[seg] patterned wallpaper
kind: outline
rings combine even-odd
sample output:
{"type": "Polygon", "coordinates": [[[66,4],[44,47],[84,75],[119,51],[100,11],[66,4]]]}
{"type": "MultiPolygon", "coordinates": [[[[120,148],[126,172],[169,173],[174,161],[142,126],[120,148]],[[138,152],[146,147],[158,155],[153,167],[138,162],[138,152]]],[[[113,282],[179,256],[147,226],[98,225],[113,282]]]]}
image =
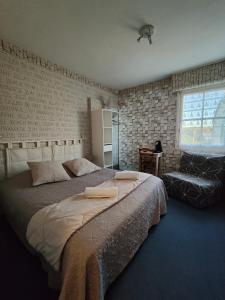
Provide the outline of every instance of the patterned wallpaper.
{"type": "Polygon", "coordinates": [[[142,85],[121,91],[119,94],[120,120],[121,124],[120,129],[120,167],[123,169],[138,169],[138,148],[142,145],[149,145],[153,147],[156,140],[161,140],[164,153],[162,168],[162,172],[173,170],[179,168],[180,150],[176,149],[177,103],[177,91],[183,90],[187,88],[197,87],[214,83],[225,82],[225,61],[214,64],[172,75],[166,79],[159,81],[142,85]]]}
{"type": "Polygon", "coordinates": [[[150,146],[154,148],[154,142],[161,139],[163,150],[166,154],[163,158],[163,171],[177,168],[179,163],[180,151],[175,149],[176,133],[176,99],[173,95],[172,90],[172,82],[170,77],[168,79],[152,83],[122,91],[119,98],[120,110],[120,167],[123,169],[138,169],[138,150],[139,146],[150,146]]]}
{"type": "Polygon", "coordinates": [[[224,82],[225,80],[225,61],[224,61],[217,63],[203,66],[195,69],[182,72],[172,75],[172,85],[173,91],[177,91],[186,89],[187,88],[192,88],[205,85],[211,85],[209,84],[224,82]]]}
{"type": "MultiPolygon", "coordinates": [[[[106,88],[84,77],[69,71],[66,69],[34,55],[27,51],[0,40],[0,145],[0,149],[3,147],[2,142],[22,141],[78,139],[82,136],[86,138],[86,153],[90,155],[90,127],[87,98],[91,98],[92,109],[100,108],[102,99],[111,103],[111,105],[116,105],[118,96],[116,92],[106,88]]],[[[0,151],[0,177],[4,176],[4,151],[0,151]]]]}
{"type": "MultiPolygon", "coordinates": [[[[14,141],[56,139],[78,139],[81,135],[86,137],[86,152],[90,154],[90,127],[87,98],[91,98],[91,109],[100,108],[103,99],[115,107],[118,98],[117,91],[109,89],[87,78],[25,50],[0,39],[0,171],[0,179],[4,176],[5,157],[2,150],[3,142],[14,141]]],[[[143,145],[152,145],[155,140],[160,139],[165,153],[163,160],[163,171],[175,169],[179,166],[180,151],[176,147],[176,91],[217,82],[223,82],[225,78],[225,61],[176,74],[164,80],[142,85],[124,90],[119,92],[120,106],[120,167],[124,169],[138,169],[138,146],[143,145]]]]}

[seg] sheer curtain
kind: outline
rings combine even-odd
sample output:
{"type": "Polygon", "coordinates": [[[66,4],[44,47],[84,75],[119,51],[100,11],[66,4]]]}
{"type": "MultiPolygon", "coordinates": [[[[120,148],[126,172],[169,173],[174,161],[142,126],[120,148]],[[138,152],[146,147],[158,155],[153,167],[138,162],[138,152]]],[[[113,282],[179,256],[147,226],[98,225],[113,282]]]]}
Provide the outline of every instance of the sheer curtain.
{"type": "Polygon", "coordinates": [[[192,90],[191,92],[183,92],[181,95],[181,101],[180,134],[179,142],[181,150],[187,150],[196,152],[215,153],[225,153],[225,86],[222,87],[208,88],[192,90]]]}

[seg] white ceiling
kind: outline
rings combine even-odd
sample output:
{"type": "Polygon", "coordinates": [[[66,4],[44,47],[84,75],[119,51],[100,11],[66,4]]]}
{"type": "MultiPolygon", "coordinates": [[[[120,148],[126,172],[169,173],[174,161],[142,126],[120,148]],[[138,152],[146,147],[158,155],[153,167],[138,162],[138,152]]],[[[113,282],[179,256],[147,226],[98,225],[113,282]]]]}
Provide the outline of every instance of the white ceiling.
{"type": "Polygon", "coordinates": [[[112,88],[120,89],[159,79],[175,72],[203,64],[213,62],[225,58],[225,0],[78,0],[0,0],[0,37],[8,40],[20,47],[28,49],[39,55],[59,64],[63,65],[94,80],[112,88]],[[152,23],[155,27],[155,33],[153,37],[153,45],[149,47],[147,39],[137,43],[138,34],[137,29],[145,23],[152,23]]]}

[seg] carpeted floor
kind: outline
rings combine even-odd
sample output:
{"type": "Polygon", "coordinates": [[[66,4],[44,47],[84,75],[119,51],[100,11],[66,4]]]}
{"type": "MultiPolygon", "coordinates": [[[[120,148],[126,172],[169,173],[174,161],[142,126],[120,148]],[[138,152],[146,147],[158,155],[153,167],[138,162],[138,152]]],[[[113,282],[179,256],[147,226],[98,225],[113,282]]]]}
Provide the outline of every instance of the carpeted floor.
{"type": "MultiPolygon", "coordinates": [[[[152,229],[147,239],[133,260],[109,289],[106,296],[106,300],[146,300],[201,300],[225,300],[225,204],[220,204],[209,209],[199,210],[195,209],[175,200],[171,199],[168,203],[168,214],[162,218],[161,223],[152,229]]],[[[46,274],[42,271],[38,260],[27,252],[5,220],[0,218],[0,235],[1,299],[6,300],[26,299],[33,300],[50,300],[57,299],[57,293],[48,289],[46,274]]]]}

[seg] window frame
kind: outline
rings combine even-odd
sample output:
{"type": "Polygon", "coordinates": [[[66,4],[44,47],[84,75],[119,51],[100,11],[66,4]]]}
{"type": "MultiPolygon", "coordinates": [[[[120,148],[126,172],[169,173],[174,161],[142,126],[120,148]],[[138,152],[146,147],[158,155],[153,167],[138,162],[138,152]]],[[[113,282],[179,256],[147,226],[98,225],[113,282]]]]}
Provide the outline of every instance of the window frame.
{"type": "Polygon", "coordinates": [[[199,87],[188,89],[183,90],[177,93],[177,116],[176,145],[176,149],[177,149],[181,151],[200,152],[209,153],[222,154],[220,153],[225,154],[225,144],[222,146],[216,146],[196,145],[187,145],[181,144],[181,133],[183,117],[183,101],[184,95],[215,90],[225,90],[225,83],[219,83],[221,84],[207,85],[203,87],[199,87]]]}

